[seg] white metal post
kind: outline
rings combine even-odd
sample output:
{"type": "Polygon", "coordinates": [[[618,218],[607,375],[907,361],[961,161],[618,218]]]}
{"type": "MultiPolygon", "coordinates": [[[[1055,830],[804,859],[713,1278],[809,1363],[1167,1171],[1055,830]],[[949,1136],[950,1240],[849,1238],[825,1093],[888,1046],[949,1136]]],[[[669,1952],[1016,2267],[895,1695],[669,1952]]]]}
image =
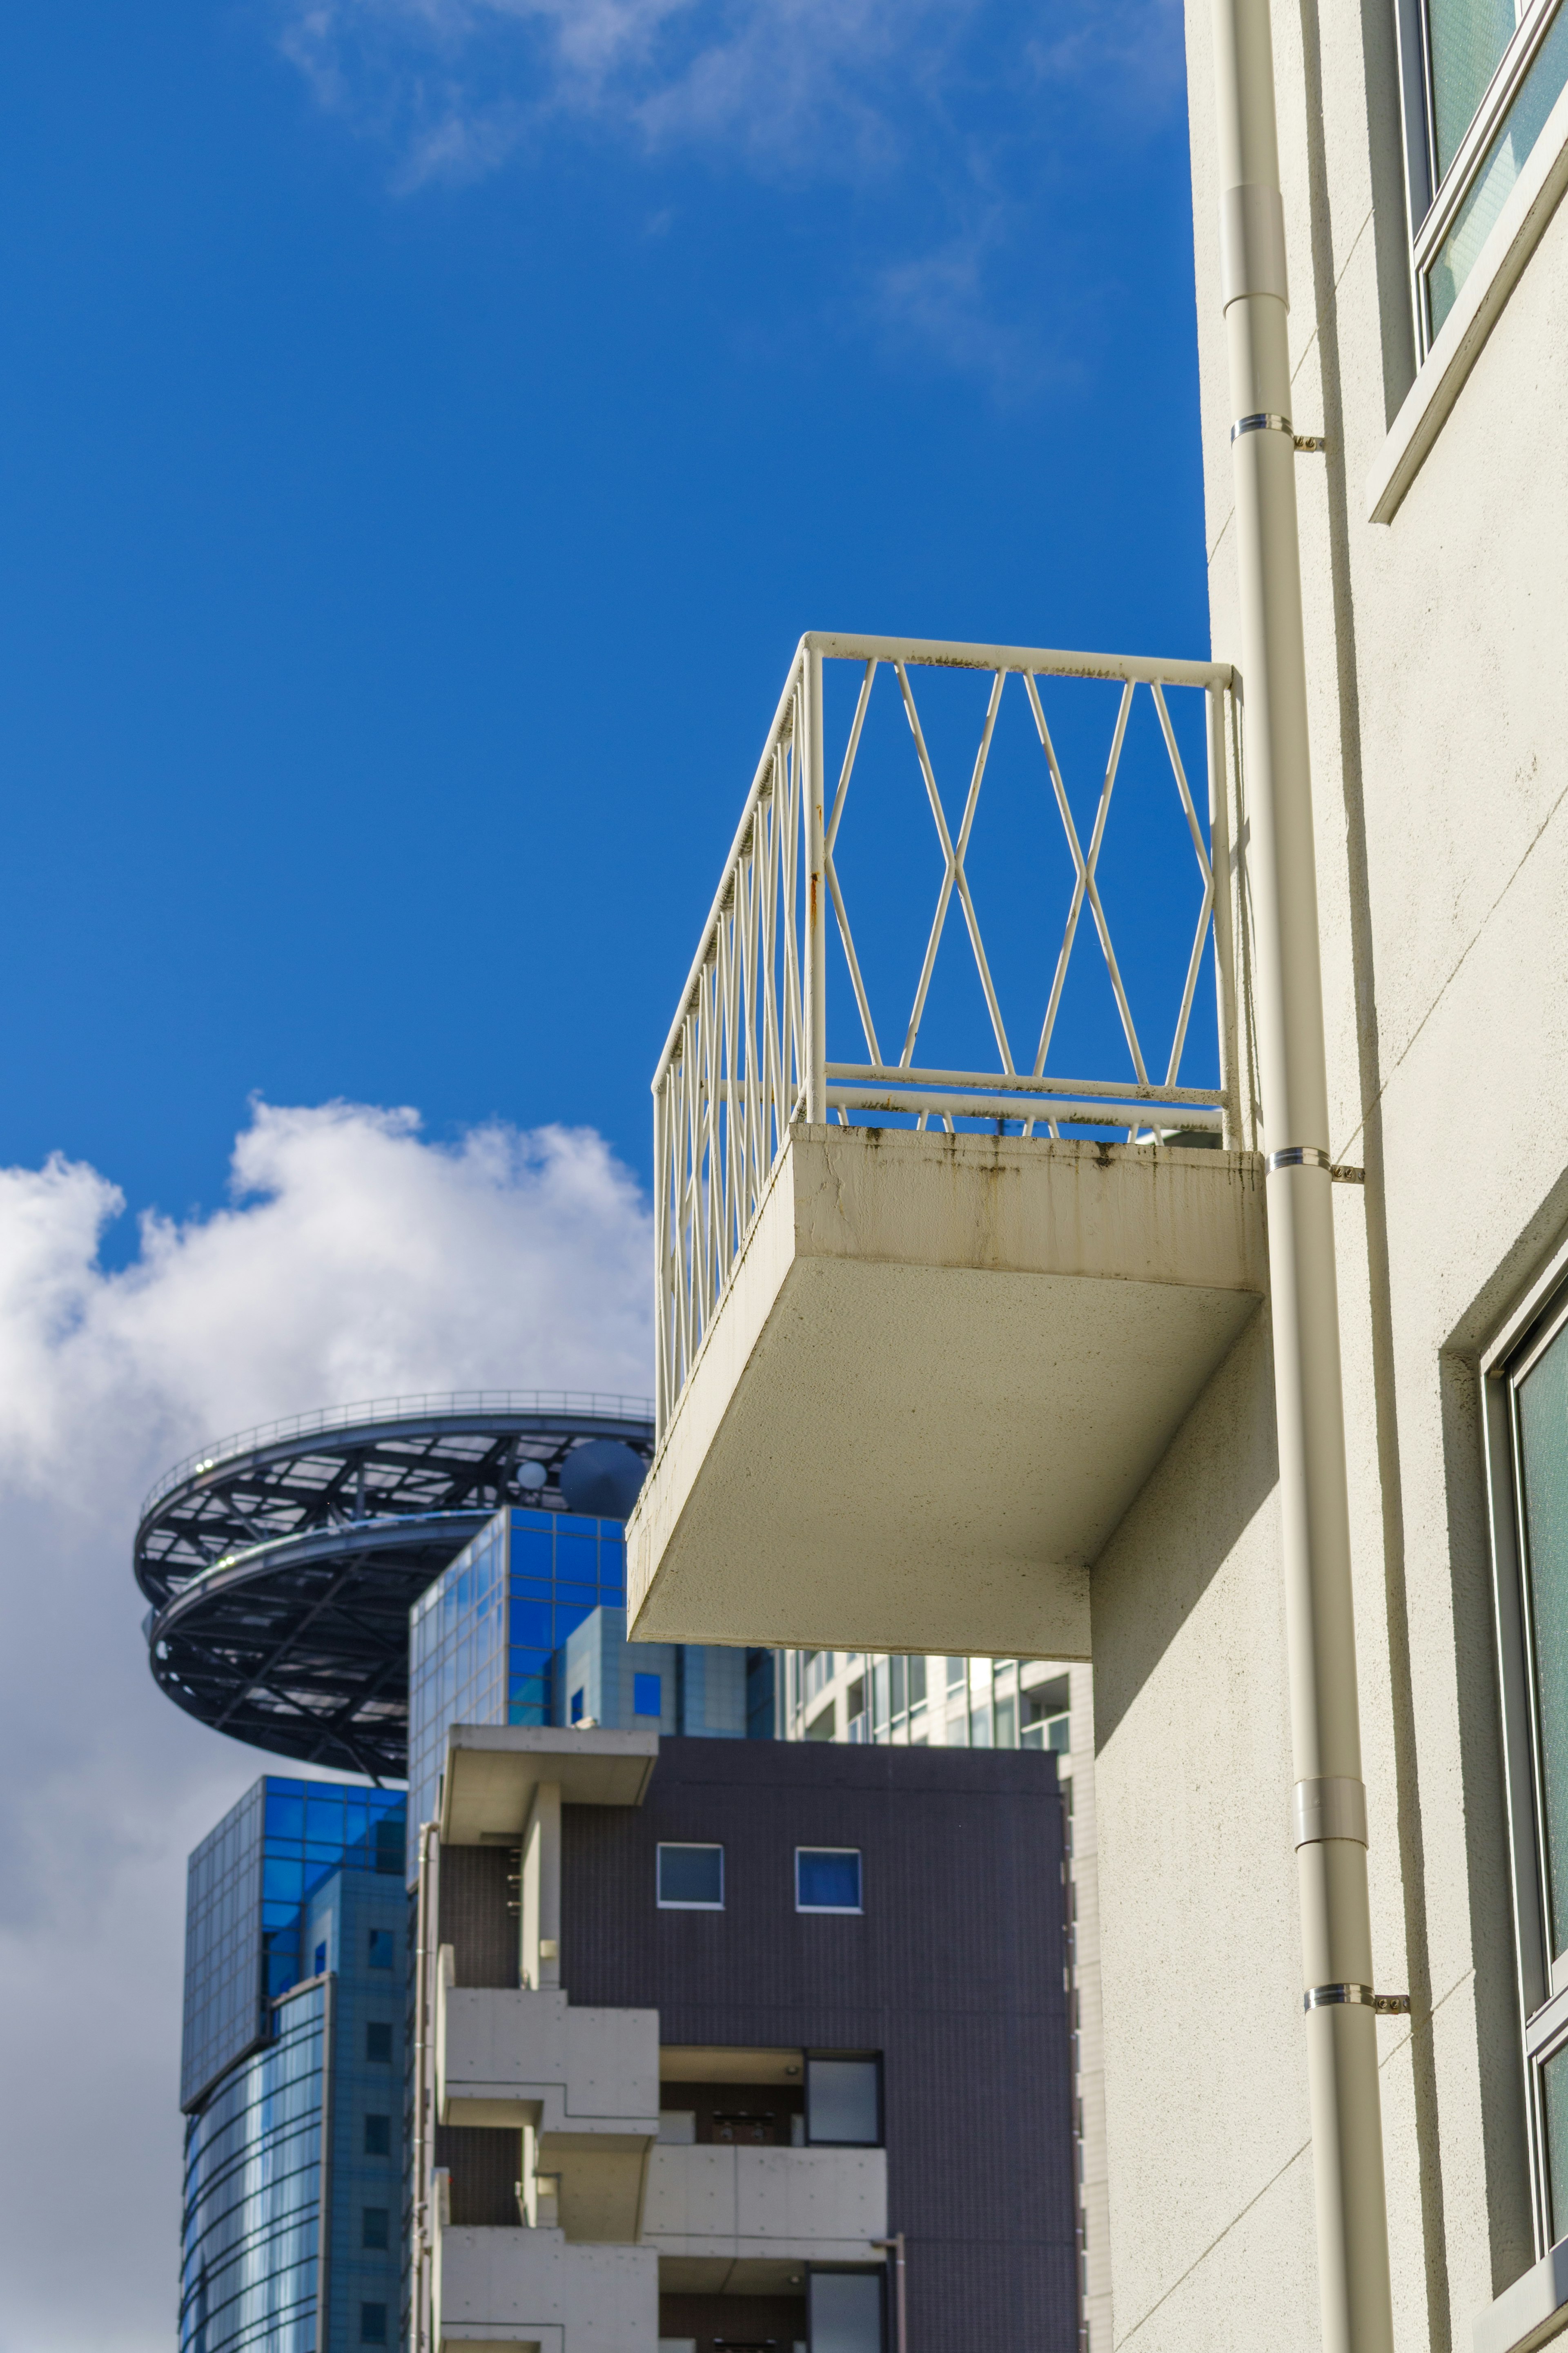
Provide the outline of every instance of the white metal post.
{"type": "Polygon", "coordinates": [[[803,779],[805,843],[805,1116],[809,1124],[826,1122],[826,911],[824,737],[822,705],[822,656],[818,649],[807,648],[803,663],[805,759],[803,779]]]}
{"type": "Polygon", "coordinates": [[[1268,1205],[1281,1523],[1296,1791],[1293,1832],[1298,1853],[1323,2353],[1392,2353],[1392,2317],[1367,1883],[1366,1807],[1362,1779],[1280,186],[1268,0],[1214,0],[1222,296],[1227,334],[1241,634],[1241,691],[1249,839],[1246,853],[1254,919],[1254,971],[1268,1205]]]}

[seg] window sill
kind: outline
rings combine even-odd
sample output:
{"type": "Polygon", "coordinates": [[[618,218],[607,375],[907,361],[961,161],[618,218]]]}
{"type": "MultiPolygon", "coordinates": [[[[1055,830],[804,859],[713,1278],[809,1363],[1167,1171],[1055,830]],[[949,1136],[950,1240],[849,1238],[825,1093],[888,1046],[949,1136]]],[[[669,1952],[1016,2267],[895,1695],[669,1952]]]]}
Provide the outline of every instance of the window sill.
{"type": "Polygon", "coordinates": [[[1374,523],[1390,523],[1438,435],[1503,308],[1568,186],[1568,91],[1559,97],[1471,272],[1402,406],[1366,482],[1368,518],[1374,523]]]}
{"type": "Polygon", "coordinates": [[[1568,2239],[1559,2242],[1475,2319],[1473,2326],[1473,2353],[1531,2353],[1559,2339],[1568,2328],[1568,2239]]]}

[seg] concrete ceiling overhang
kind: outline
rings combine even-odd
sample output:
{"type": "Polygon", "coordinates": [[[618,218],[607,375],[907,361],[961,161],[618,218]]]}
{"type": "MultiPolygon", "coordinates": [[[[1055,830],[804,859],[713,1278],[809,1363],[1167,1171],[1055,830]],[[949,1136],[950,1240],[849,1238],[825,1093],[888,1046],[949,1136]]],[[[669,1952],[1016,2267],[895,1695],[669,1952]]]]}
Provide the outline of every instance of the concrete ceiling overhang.
{"type": "Polygon", "coordinates": [[[1088,1657],[1090,1567],[1267,1290],[1264,1176],[1258,1156],[1217,1151],[800,1125],[792,1131],[731,1282],[709,1326],[628,1527],[628,1605],[637,1639],[1062,1658],[1088,1657]]]}
{"type": "Polygon", "coordinates": [[[445,1844],[473,1845],[522,1835],[537,1786],[559,1785],[563,1803],[620,1806],[640,1805],[658,1757],[658,1736],[656,1732],[591,1730],[581,1732],[538,1726],[450,1726],[442,1789],[440,1835],[445,1844]]]}

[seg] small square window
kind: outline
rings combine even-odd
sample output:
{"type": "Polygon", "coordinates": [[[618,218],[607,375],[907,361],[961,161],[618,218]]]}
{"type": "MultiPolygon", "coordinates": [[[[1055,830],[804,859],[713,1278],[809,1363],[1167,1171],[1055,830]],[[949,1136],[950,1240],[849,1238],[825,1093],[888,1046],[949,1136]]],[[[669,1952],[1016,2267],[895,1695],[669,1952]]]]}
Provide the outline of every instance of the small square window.
{"type": "Polygon", "coordinates": [[[658,1849],[658,1903],[660,1908],[721,1909],[724,1907],[723,1870],[724,1851],[722,1845],[660,1843],[658,1849]]]}
{"type": "Polygon", "coordinates": [[[394,1935],[390,1929],[373,1928],[368,1931],[368,1966],[374,1969],[391,1969],[394,1965],[394,1935]]]}
{"type": "Polygon", "coordinates": [[[862,1910],[861,1857],[858,1850],[796,1849],[796,1909],[800,1912],[859,1914],[862,1910]]]}
{"type": "Polygon", "coordinates": [[[571,1694],[570,1708],[570,1720],[574,1725],[581,1722],[584,1712],[584,1687],[580,1687],[571,1694]]]}
{"type": "Polygon", "coordinates": [[[362,2247],[367,2251],[386,2251],[390,2247],[389,2230],[390,2213],[388,2208],[367,2206],[362,2210],[362,2247]]]}
{"type": "Polygon", "coordinates": [[[658,1717],[662,1715],[662,1679],[658,1673],[638,1673],[634,1676],[634,1715],[658,1717]]]}
{"type": "Polygon", "coordinates": [[[386,2157],[391,2155],[391,2119],[388,2115],[366,2114],[363,2119],[363,2153],[367,2156],[386,2157]]]}
{"type": "Polygon", "coordinates": [[[363,2344],[385,2346],[387,2342],[387,2321],[388,2308],[384,2302],[365,2302],[361,2303],[360,2341],[363,2344]]]}
{"type": "Polygon", "coordinates": [[[393,2029],[389,2022],[369,2021],[365,2028],[365,2060],[372,2063],[390,2063],[393,2056],[392,2042],[393,2029]]]}

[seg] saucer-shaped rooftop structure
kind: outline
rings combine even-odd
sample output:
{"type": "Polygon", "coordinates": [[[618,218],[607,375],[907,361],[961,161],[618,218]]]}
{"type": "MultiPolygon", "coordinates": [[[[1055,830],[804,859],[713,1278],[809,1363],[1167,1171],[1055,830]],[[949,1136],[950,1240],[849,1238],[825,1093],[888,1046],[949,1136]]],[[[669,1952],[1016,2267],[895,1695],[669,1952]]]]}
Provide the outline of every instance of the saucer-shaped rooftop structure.
{"type": "Polygon", "coordinates": [[[653,1409],[644,1400],[595,1395],[487,1392],[376,1401],[267,1426],[208,1446],[165,1476],[146,1501],[135,1539],[134,1573],[151,1605],[144,1624],[153,1677],[175,1703],[216,1729],[283,1756],[388,1779],[406,1773],[407,1620],[410,1605],[497,1510],[511,1504],[624,1520],[654,1449],[653,1409]]]}

